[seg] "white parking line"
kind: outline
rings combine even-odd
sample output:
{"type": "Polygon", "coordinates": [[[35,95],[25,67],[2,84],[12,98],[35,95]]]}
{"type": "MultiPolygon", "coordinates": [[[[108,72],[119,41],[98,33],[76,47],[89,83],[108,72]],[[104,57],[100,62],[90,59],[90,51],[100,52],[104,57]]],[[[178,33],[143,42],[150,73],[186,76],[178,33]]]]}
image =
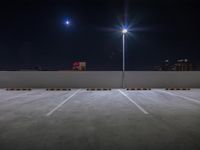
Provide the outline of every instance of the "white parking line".
{"type": "Polygon", "coordinates": [[[180,92],[176,91],[175,93],[182,95],[189,98],[196,99],[198,98],[196,98],[191,96],[186,94],[187,93],[183,93],[179,91],[180,92]]]}
{"type": "MultiPolygon", "coordinates": [[[[44,92],[39,95],[31,95],[34,96],[33,99],[29,99],[31,98],[28,99],[30,100],[25,103],[23,104],[29,104],[35,101],[36,100],[40,100],[38,99],[44,98],[49,96],[49,92],[47,91],[44,92]]],[[[62,96],[62,95],[61,94],[61,96],[62,96]]]]}
{"type": "MultiPolygon", "coordinates": [[[[29,92],[24,92],[26,93],[21,93],[18,95],[12,96],[14,97],[9,97],[3,100],[10,100],[21,97],[25,96],[29,94],[29,92]]],[[[15,94],[16,94],[16,93],[15,92],[15,94]]]]}
{"type": "Polygon", "coordinates": [[[179,97],[184,99],[190,101],[200,104],[200,101],[189,97],[184,96],[174,93],[165,91],[159,90],[161,92],[166,93],[170,95],[179,97]]]}
{"type": "Polygon", "coordinates": [[[126,94],[120,90],[118,91],[124,96],[137,107],[143,112],[143,113],[148,115],[149,113],[139,105],[126,94]]]}
{"type": "Polygon", "coordinates": [[[62,102],[49,112],[45,115],[47,116],[50,116],[51,115],[64,104],[68,101],[80,91],[80,89],[75,92],[70,96],[62,102]]]}

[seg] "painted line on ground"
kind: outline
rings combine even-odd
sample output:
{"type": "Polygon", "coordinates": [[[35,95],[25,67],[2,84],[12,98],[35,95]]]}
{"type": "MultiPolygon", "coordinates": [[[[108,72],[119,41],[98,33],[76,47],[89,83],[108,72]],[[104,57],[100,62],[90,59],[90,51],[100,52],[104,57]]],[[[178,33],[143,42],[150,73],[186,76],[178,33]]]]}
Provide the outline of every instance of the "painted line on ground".
{"type": "Polygon", "coordinates": [[[139,105],[132,99],[126,94],[122,91],[121,90],[117,90],[124,96],[132,103],[137,107],[139,108],[137,109],[140,109],[144,114],[148,115],[149,113],[139,105]]]}
{"type": "Polygon", "coordinates": [[[29,98],[27,99],[31,101],[25,101],[27,102],[25,104],[30,102],[34,100],[36,100],[40,98],[44,98],[42,97],[47,96],[48,93],[42,92],[44,93],[39,93],[39,95],[36,94],[39,92],[35,91],[29,91],[31,92],[22,93],[19,95],[18,95],[11,97],[7,97],[7,99],[3,99],[3,101],[0,101],[1,104],[1,102],[4,103],[7,101],[15,101],[16,100],[17,102],[17,98],[21,98],[19,97],[23,98],[21,97],[26,98],[24,96],[28,97],[29,98]],[[30,98],[34,97],[33,98],[33,99],[30,98]]]}
{"type": "Polygon", "coordinates": [[[59,104],[53,109],[45,115],[47,116],[47,117],[51,115],[64,104],[68,101],[74,96],[77,94],[78,94],[79,91],[80,93],[80,89],[75,92],[70,96],[59,104]]]}
{"type": "Polygon", "coordinates": [[[170,95],[179,97],[184,99],[185,100],[191,101],[196,103],[200,104],[200,101],[199,100],[188,97],[175,93],[165,91],[159,90],[159,91],[170,95]]]}
{"type": "MultiPolygon", "coordinates": [[[[35,102],[36,100],[39,101],[37,100],[42,100],[44,98],[49,97],[49,92],[50,91],[44,91],[43,93],[39,93],[41,94],[37,96],[32,95],[33,99],[28,99],[31,101],[28,101],[25,103],[22,104],[29,104],[35,102]],[[34,97],[33,98],[33,96],[34,96],[34,97]]],[[[62,95],[60,96],[62,96],[66,94],[66,93],[62,95]]],[[[54,96],[55,95],[50,95],[50,96],[54,96]]],[[[61,95],[56,95],[59,96],[61,95]]]]}
{"type": "Polygon", "coordinates": [[[197,101],[198,98],[191,96],[181,92],[176,91],[175,93],[179,94],[192,99],[196,99],[197,101]]]}
{"type": "MultiPolygon", "coordinates": [[[[138,94],[139,92],[142,96],[138,95],[141,97],[143,96],[145,98],[150,100],[155,101],[155,100],[156,99],[152,98],[153,97],[146,94],[147,90],[145,93],[141,91],[138,91],[138,94]]],[[[150,92],[152,94],[154,94],[154,91],[147,91],[150,92]]]]}
{"type": "Polygon", "coordinates": [[[20,93],[19,96],[16,92],[15,94],[17,94],[16,96],[8,97],[6,99],[2,99],[5,101],[6,100],[10,100],[24,96],[28,95],[29,94],[31,93],[27,91],[25,92],[26,91],[22,91],[26,93],[20,93]]]}

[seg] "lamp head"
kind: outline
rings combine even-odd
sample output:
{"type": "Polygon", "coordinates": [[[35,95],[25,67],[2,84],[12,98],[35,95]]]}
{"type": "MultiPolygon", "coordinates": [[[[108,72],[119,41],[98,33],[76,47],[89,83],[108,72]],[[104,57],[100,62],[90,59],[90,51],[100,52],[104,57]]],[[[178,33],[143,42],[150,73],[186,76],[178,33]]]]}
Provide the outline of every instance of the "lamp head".
{"type": "Polygon", "coordinates": [[[128,31],[125,27],[122,31],[123,34],[126,34],[128,31]]]}

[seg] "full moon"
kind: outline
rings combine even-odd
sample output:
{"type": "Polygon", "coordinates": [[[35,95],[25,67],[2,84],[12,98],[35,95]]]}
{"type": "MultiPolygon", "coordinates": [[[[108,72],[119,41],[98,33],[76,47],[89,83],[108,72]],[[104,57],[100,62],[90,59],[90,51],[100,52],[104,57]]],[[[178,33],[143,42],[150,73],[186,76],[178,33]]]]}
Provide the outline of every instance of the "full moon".
{"type": "Polygon", "coordinates": [[[65,22],[66,25],[70,25],[70,22],[68,21],[65,22]]]}

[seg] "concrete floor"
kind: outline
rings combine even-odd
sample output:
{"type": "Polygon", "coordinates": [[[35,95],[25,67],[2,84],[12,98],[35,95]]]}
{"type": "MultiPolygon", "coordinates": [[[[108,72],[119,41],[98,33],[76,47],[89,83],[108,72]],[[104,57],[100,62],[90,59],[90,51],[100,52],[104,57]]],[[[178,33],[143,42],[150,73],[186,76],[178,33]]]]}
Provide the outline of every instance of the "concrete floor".
{"type": "Polygon", "coordinates": [[[0,90],[0,150],[200,150],[200,89],[193,89],[190,91],[167,91],[160,89],[156,89],[149,91],[129,91],[116,89],[111,91],[87,91],[84,89],[79,90],[75,89],[71,91],[47,91],[41,89],[30,91],[6,91],[3,89],[0,90]]]}

